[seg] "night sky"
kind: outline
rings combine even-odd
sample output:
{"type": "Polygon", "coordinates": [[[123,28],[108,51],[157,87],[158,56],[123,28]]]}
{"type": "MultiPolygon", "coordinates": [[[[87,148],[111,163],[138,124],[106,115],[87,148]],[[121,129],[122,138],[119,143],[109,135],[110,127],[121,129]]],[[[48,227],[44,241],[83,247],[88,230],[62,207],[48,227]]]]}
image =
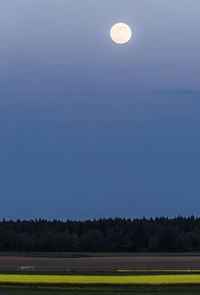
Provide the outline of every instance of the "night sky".
{"type": "Polygon", "coordinates": [[[200,16],[200,0],[194,0],[16,0],[1,0],[0,5],[0,218],[15,219],[45,218],[50,219],[82,219],[106,217],[141,217],[170,216],[200,214],[200,16]],[[128,23],[134,33],[131,41],[123,45],[116,45],[110,38],[109,33],[111,26],[118,22],[128,23]]]}

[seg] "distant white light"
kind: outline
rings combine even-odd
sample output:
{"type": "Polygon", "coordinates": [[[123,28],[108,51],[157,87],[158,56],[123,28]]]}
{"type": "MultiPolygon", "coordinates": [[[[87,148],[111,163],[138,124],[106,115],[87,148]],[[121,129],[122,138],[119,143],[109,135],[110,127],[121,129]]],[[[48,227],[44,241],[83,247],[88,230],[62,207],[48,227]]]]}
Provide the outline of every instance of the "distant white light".
{"type": "Polygon", "coordinates": [[[130,27],[127,24],[123,23],[118,23],[113,26],[112,27],[110,31],[110,36],[113,41],[118,44],[122,44],[126,43],[131,39],[132,35],[132,31],[130,27]]]}

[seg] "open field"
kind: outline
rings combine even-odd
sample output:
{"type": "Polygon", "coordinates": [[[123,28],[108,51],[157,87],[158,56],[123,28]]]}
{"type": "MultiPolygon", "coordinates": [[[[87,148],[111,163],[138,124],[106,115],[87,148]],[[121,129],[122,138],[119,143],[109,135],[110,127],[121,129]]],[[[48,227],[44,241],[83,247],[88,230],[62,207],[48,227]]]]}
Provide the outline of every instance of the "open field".
{"type": "Polygon", "coordinates": [[[170,292],[180,292],[185,295],[192,294],[199,294],[200,290],[200,274],[196,274],[190,273],[179,275],[171,273],[172,274],[162,274],[152,275],[151,271],[144,276],[142,271],[139,275],[103,275],[60,275],[37,275],[29,274],[31,275],[19,274],[0,274],[0,290],[4,293],[9,295],[35,294],[41,295],[50,294],[74,295],[76,293],[81,295],[85,292],[106,292],[105,295],[108,295],[108,293],[117,292],[121,295],[129,292],[149,292],[155,292],[160,295],[167,294],[171,294],[170,292]]]}
{"type": "Polygon", "coordinates": [[[161,275],[121,276],[89,276],[81,275],[83,276],[76,275],[72,276],[64,275],[66,276],[53,275],[49,276],[45,275],[0,275],[0,288],[3,292],[7,289],[8,290],[4,293],[9,295],[14,294],[30,294],[29,291],[33,290],[32,294],[44,294],[43,290],[47,290],[47,294],[60,294],[57,292],[61,292],[61,294],[66,295],[66,292],[71,292],[72,295],[77,291],[86,292],[96,291],[97,292],[102,292],[106,291],[106,295],[110,292],[121,292],[121,295],[126,292],[149,292],[155,292],[160,295],[164,292],[174,292],[181,291],[181,294],[188,294],[187,291],[194,294],[199,294],[200,290],[200,275],[194,275],[188,274],[186,275],[161,275]]]}
{"type": "Polygon", "coordinates": [[[73,286],[82,285],[135,285],[200,285],[200,275],[195,274],[179,275],[154,275],[126,276],[102,276],[69,275],[20,275],[10,275],[0,274],[0,285],[8,284],[23,285],[47,285],[49,286],[54,285],[58,286],[69,285],[75,285],[73,286]]]}
{"type": "Polygon", "coordinates": [[[30,294],[44,295],[45,293],[39,288],[49,288],[46,294],[54,294],[70,295],[76,291],[80,290],[85,292],[90,291],[104,291],[108,292],[115,291],[127,292],[131,291],[140,292],[144,291],[149,292],[154,291],[161,295],[167,290],[186,291],[199,293],[200,289],[200,256],[155,256],[122,256],[104,257],[99,255],[99,257],[80,257],[74,256],[70,258],[46,257],[27,257],[24,255],[23,257],[13,256],[0,256],[0,291],[9,286],[9,289],[5,293],[9,295],[27,294],[25,289],[27,285],[27,293],[34,286],[38,288],[30,294]],[[20,271],[16,269],[21,266],[35,266],[35,271],[20,271]],[[66,291],[57,290],[59,288],[66,291]]]}
{"type": "Polygon", "coordinates": [[[29,257],[38,257],[59,258],[66,258],[97,257],[147,257],[165,257],[174,256],[172,257],[183,256],[200,256],[200,252],[172,252],[174,253],[168,252],[14,252],[0,251],[0,256],[4,256],[29,257]]]}
{"type": "Polygon", "coordinates": [[[62,258],[28,257],[8,257],[0,256],[0,269],[15,269],[21,266],[34,266],[36,270],[91,270],[95,271],[106,270],[119,270],[117,269],[126,270],[146,270],[150,269],[157,270],[196,270],[200,270],[200,257],[187,256],[159,257],[93,257],[71,258],[62,258]]]}

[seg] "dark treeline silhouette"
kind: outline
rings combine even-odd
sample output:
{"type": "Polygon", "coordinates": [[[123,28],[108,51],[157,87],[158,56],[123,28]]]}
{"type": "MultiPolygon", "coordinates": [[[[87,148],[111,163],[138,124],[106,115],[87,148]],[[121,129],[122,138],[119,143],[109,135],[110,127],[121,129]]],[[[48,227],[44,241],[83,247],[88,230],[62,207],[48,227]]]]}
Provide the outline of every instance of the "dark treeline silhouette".
{"type": "Polygon", "coordinates": [[[200,251],[200,218],[196,218],[192,216],[188,218],[180,217],[170,219],[164,217],[152,219],[124,219],[120,218],[110,219],[112,218],[105,219],[81,221],[62,221],[56,220],[50,221],[39,219],[40,220],[19,221],[6,221],[4,218],[0,223],[0,251],[72,251],[93,252],[98,251],[102,252],[106,251],[113,252],[153,252],[157,251],[164,252],[193,251],[200,251]]]}

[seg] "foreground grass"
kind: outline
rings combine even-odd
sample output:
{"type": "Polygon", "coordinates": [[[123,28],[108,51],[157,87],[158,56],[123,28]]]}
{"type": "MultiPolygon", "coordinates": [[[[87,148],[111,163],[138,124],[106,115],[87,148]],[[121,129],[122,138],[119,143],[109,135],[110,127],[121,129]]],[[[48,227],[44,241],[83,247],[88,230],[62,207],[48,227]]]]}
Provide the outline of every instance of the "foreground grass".
{"type": "Polygon", "coordinates": [[[72,271],[58,270],[29,270],[7,269],[0,269],[0,274],[7,275],[5,274],[26,275],[65,275],[69,276],[73,275],[88,276],[127,276],[154,275],[169,275],[182,274],[180,275],[187,274],[200,274],[200,270],[170,270],[158,270],[160,269],[154,270],[149,269],[145,270],[115,270],[89,271],[81,270],[77,271],[77,270],[72,271]]]}
{"type": "Polygon", "coordinates": [[[93,285],[113,285],[117,286],[122,285],[184,285],[200,285],[200,274],[182,275],[151,275],[129,276],[101,276],[93,275],[95,276],[77,275],[16,275],[0,274],[0,285],[7,285],[12,284],[19,285],[49,285],[47,286],[56,285],[70,285],[79,286],[84,285],[88,286],[93,285]]]}
{"type": "MultiPolygon", "coordinates": [[[[81,292],[73,291],[73,293],[69,291],[57,290],[50,290],[26,289],[16,289],[14,290],[10,289],[6,289],[8,290],[3,290],[6,294],[13,295],[57,295],[83,295],[83,293],[83,292],[81,292]]],[[[192,291],[194,292],[190,292],[188,293],[187,290],[179,292],[176,291],[175,295],[194,295],[195,290],[192,291]]],[[[113,292],[108,291],[105,293],[103,293],[105,295],[121,295],[124,293],[120,292],[115,291],[113,292]]],[[[168,295],[172,293],[170,292],[171,293],[165,291],[160,291],[160,292],[156,294],[160,295],[168,295]]],[[[91,291],[90,290],[89,295],[96,295],[98,291],[93,292],[91,291]]],[[[133,294],[133,290],[132,292],[127,292],[124,294],[128,295],[132,295],[133,294]]],[[[148,292],[148,295],[155,295],[155,292],[148,292]]],[[[142,295],[147,295],[147,293],[145,292],[140,292],[139,294],[142,295]]],[[[100,293],[98,293],[102,295],[102,293],[102,291],[99,291],[100,293]]],[[[138,294],[138,291],[136,291],[137,293],[138,294]]],[[[84,294],[88,294],[86,293],[84,293],[84,294]]]]}
{"type": "Polygon", "coordinates": [[[178,252],[172,253],[146,252],[8,252],[0,251],[0,256],[4,256],[25,257],[39,257],[60,258],[67,258],[88,257],[141,257],[139,256],[145,257],[149,257],[153,256],[154,257],[183,256],[200,256],[200,252],[178,252]]]}
{"type": "MultiPolygon", "coordinates": [[[[23,288],[25,289],[11,289],[3,290],[6,294],[11,295],[57,295],[83,295],[83,293],[83,292],[72,291],[54,290],[48,290],[42,289],[44,290],[34,289],[27,289],[23,288]]],[[[184,290],[180,292],[176,291],[175,295],[194,295],[195,289],[194,290],[188,293],[186,289],[184,292],[184,290]]],[[[106,291],[106,293],[103,292],[104,295],[120,295],[124,294],[123,292],[113,291],[106,291]]],[[[171,290],[170,293],[166,291],[159,291],[159,293],[156,292],[157,295],[167,295],[171,294],[171,290]]],[[[138,291],[135,290],[135,291],[128,292],[130,291],[126,291],[125,295],[133,295],[133,292],[137,292],[138,295],[138,291]]],[[[88,295],[96,295],[98,291],[92,292],[91,290],[88,295]]],[[[139,292],[140,295],[147,295],[147,293],[142,291],[143,292],[139,292]]],[[[155,295],[155,292],[148,292],[148,295],[155,295]]],[[[100,293],[102,295],[102,291],[99,291],[99,295],[100,293]]],[[[88,294],[88,293],[84,293],[84,294],[88,294]]]]}
{"type": "Polygon", "coordinates": [[[121,275],[126,275],[126,276],[130,275],[134,276],[149,275],[147,276],[151,275],[152,277],[152,275],[156,276],[161,275],[171,275],[169,276],[176,275],[200,275],[200,270],[173,270],[158,270],[160,269],[154,270],[149,269],[145,270],[117,270],[116,272],[121,275]]]}

